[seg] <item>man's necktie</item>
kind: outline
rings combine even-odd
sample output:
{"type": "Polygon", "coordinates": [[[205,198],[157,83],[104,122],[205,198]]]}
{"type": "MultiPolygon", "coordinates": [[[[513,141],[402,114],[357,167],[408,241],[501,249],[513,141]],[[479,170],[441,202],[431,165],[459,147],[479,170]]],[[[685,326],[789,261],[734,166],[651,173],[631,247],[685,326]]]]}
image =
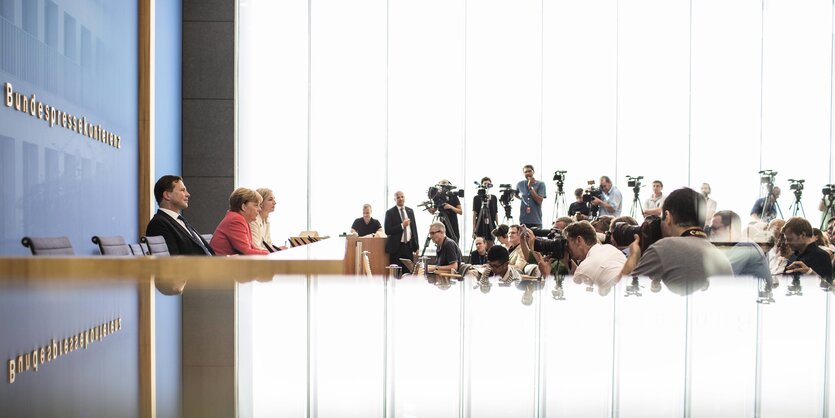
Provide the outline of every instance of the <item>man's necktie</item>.
{"type": "Polygon", "coordinates": [[[211,253],[205,246],[202,239],[198,233],[182,215],[179,215],[177,219],[182,220],[185,225],[187,230],[192,237],[196,239],[197,242],[203,251],[207,255],[211,255],[211,253]]]}
{"type": "MultiPolygon", "coordinates": [[[[406,227],[403,232],[401,240],[401,242],[406,243],[410,242],[410,227],[406,227]]],[[[401,217],[401,221],[405,221],[407,218],[405,211],[403,207],[400,207],[399,209],[401,217]]]]}

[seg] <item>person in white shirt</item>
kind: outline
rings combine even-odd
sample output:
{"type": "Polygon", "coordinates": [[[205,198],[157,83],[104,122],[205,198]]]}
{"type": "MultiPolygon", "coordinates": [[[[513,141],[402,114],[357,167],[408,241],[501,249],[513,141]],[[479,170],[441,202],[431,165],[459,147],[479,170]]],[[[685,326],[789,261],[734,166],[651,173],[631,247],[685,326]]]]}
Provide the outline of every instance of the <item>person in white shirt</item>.
{"type": "Polygon", "coordinates": [[[250,222],[250,227],[252,235],[252,242],[255,247],[272,252],[288,249],[286,246],[277,246],[273,244],[270,233],[270,224],[268,218],[271,212],[275,211],[276,203],[275,197],[272,190],[267,188],[260,188],[255,191],[262,197],[260,213],[254,221],[250,222]]]}
{"type": "Polygon", "coordinates": [[[662,194],[663,184],[660,180],[654,180],[652,183],[652,188],[653,194],[645,200],[643,207],[643,213],[644,217],[653,216],[660,216],[665,196],[662,194]]]}
{"type": "Polygon", "coordinates": [[[706,201],[706,220],[707,224],[704,226],[709,226],[716,211],[717,206],[717,202],[709,197],[711,191],[711,186],[707,183],[702,183],[700,190],[706,201]]]}
{"type": "Polygon", "coordinates": [[[583,283],[590,285],[597,286],[601,295],[608,294],[611,288],[619,280],[621,271],[626,260],[626,256],[617,248],[608,244],[600,244],[597,239],[597,235],[595,230],[588,221],[580,221],[569,225],[562,231],[567,243],[568,254],[573,261],[572,266],[575,283],[583,283]]]}

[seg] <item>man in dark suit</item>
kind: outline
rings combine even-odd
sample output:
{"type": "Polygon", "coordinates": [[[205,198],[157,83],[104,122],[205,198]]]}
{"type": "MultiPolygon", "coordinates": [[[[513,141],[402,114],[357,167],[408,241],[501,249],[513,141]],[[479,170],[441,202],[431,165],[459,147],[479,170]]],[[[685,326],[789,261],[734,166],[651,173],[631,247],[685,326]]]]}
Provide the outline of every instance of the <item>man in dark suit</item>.
{"type": "Polygon", "coordinates": [[[146,236],[164,236],[170,255],[215,255],[209,245],[179,212],[188,207],[189,194],[181,177],[170,175],[165,175],[158,180],[154,188],[154,195],[159,206],[159,210],[149,223],[146,229],[146,236]]]}
{"type": "Polygon", "coordinates": [[[391,264],[396,264],[406,268],[399,259],[404,258],[414,260],[419,247],[417,236],[417,228],[414,219],[414,213],[412,209],[405,206],[405,197],[402,191],[395,192],[395,199],[396,205],[387,211],[385,216],[384,225],[385,232],[387,236],[386,250],[389,255],[391,264]]]}

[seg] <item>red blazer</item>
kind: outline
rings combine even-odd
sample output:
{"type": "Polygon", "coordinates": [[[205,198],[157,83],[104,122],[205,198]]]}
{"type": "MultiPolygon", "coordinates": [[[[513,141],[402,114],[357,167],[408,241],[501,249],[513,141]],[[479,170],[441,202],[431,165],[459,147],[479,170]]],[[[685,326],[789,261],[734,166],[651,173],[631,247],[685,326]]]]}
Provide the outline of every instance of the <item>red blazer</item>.
{"type": "Polygon", "coordinates": [[[256,247],[252,244],[252,236],[250,227],[243,216],[240,212],[231,211],[227,211],[227,213],[214,232],[210,244],[216,255],[266,255],[270,253],[266,250],[263,250],[256,247]]]}

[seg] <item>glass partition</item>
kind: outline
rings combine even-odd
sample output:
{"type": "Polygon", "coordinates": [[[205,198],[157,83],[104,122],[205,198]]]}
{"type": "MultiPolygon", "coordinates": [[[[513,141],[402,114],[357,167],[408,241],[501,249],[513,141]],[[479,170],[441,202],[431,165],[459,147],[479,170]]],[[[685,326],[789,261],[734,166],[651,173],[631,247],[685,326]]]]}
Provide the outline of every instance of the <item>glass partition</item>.
{"type": "Polygon", "coordinates": [[[462,281],[410,276],[399,279],[351,276],[277,277],[271,282],[238,284],[238,330],[250,330],[239,334],[238,368],[251,367],[252,378],[238,373],[239,403],[250,401],[254,416],[373,416],[398,417],[425,416],[590,417],[753,416],[826,416],[830,399],[829,365],[830,291],[815,278],[784,278],[775,286],[743,277],[714,278],[706,285],[684,292],[645,279],[623,280],[608,292],[574,282],[571,277],[523,282],[508,286],[492,280],[488,286],[468,277],[462,281]]]}

